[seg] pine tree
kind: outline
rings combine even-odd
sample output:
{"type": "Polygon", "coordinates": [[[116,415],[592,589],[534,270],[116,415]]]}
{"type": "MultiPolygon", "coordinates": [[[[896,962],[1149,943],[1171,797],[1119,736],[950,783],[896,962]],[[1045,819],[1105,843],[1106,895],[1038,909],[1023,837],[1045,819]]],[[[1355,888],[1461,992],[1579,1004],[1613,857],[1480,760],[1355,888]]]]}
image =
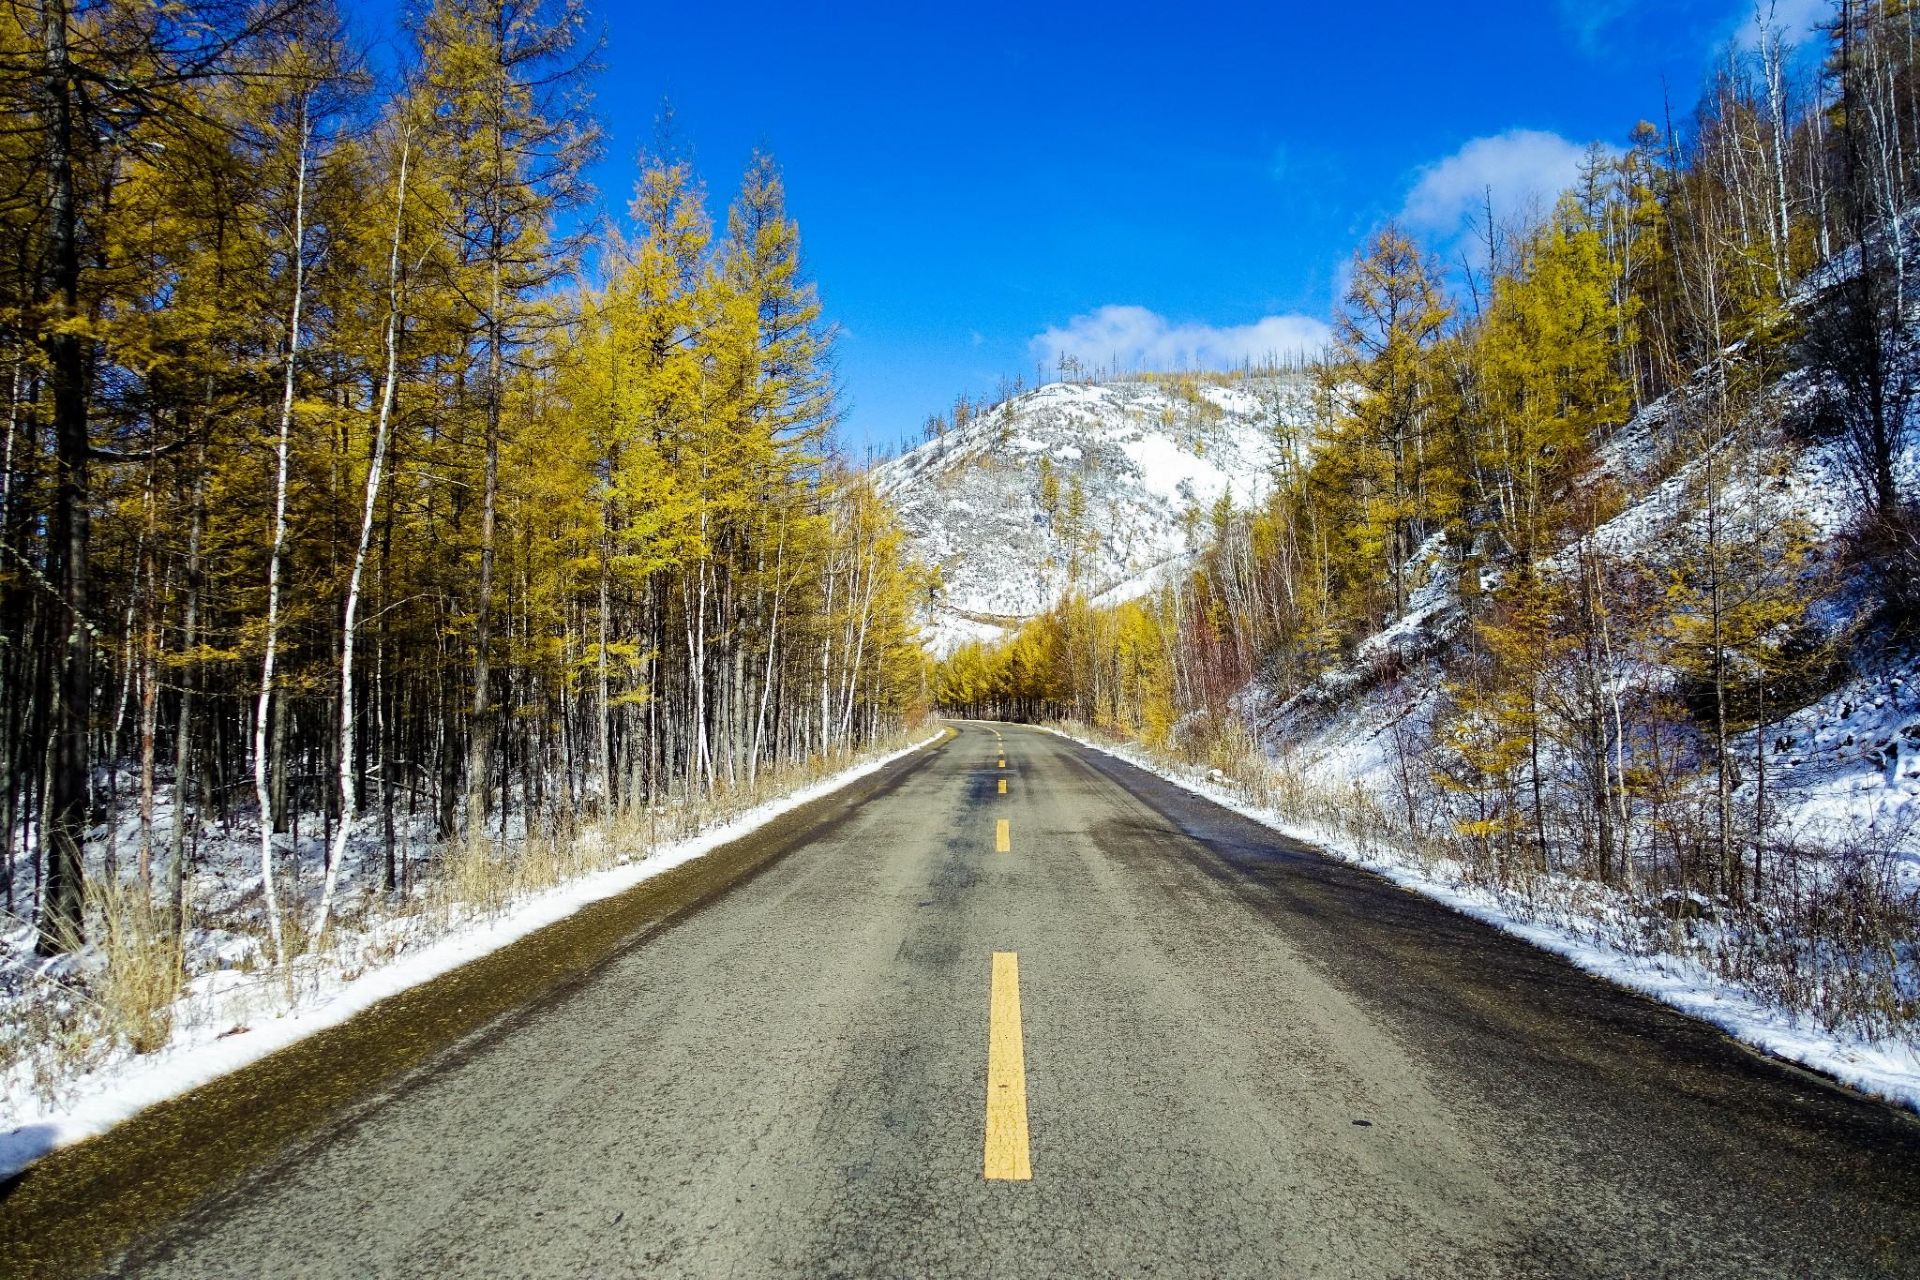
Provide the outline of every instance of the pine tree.
{"type": "Polygon", "coordinates": [[[1408,568],[1417,548],[1451,513],[1453,482],[1443,472],[1445,464],[1433,412],[1434,382],[1428,355],[1454,312],[1442,293],[1437,269],[1404,233],[1391,225],[1378,233],[1357,259],[1336,327],[1339,349],[1353,383],[1340,433],[1328,446],[1327,474],[1353,504],[1354,521],[1347,537],[1356,575],[1370,576],[1370,568],[1382,569],[1390,592],[1388,606],[1395,617],[1405,611],[1409,593],[1408,568]]]}
{"type": "Polygon", "coordinates": [[[1474,460],[1494,528],[1508,555],[1523,564],[1552,544],[1557,530],[1556,502],[1605,430],[1624,421],[1628,402],[1615,366],[1615,341],[1621,330],[1614,317],[1613,272],[1605,258],[1600,233],[1581,208],[1569,199],[1560,202],[1552,219],[1525,242],[1516,260],[1494,283],[1491,304],[1472,344],[1484,409],[1474,460]]]}

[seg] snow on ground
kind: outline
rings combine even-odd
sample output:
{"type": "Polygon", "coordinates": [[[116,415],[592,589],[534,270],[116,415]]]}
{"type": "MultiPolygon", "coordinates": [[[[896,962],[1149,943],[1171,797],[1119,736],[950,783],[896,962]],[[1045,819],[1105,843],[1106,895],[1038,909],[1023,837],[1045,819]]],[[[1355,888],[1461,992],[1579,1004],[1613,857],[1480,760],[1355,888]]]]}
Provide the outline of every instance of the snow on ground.
{"type": "MultiPolygon", "coordinates": [[[[1920,654],[1854,652],[1851,671],[1834,689],[1765,730],[1770,803],[1783,828],[1817,843],[1845,842],[1865,834],[1878,844],[1906,851],[1909,872],[1920,881],[1920,654]]],[[[1396,786],[1395,730],[1417,745],[1448,674],[1443,659],[1469,618],[1443,544],[1436,536],[1410,562],[1415,585],[1406,612],[1358,646],[1353,661],[1323,675],[1307,695],[1283,705],[1256,686],[1242,698],[1242,713],[1271,750],[1281,751],[1319,782],[1386,792],[1396,786]],[[1396,670],[1392,689],[1377,688],[1376,671],[1396,670]]],[[[1592,534],[1600,552],[1658,573],[1699,533],[1699,494],[1707,458],[1675,425],[1693,413],[1685,388],[1647,406],[1603,444],[1581,484],[1618,483],[1631,500],[1592,534]]],[[[1732,541],[1748,526],[1796,519],[1823,550],[1809,569],[1819,570],[1852,522],[1856,489],[1837,442],[1797,443],[1790,439],[1719,478],[1732,541]]],[[[1840,636],[1872,607],[1858,583],[1809,581],[1825,594],[1812,604],[1823,629],[1840,636]]],[[[1811,394],[1805,372],[1794,372],[1774,387],[1757,412],[1777,420],[1795,415],[1811,394]]],[[[1902,490],[1920,493],[1920,440],[1910,438],[1895,465],[1902,490]]],[[[1577,545],[1547,561],[1561,572],[1574,572],[1577,545]]],[[[1751,733],[1735,749],[1741,759],[1755,757],[1751,733]]]]}
{"type": "Polygon", "coordinates": [[[949,609],[932,610],[920,620],[920,644],[932,654],[950,653],[969,643],[979,643],[990,646],[1010,636],[1017,625],[1013,620],[1003,623],[991,622],[968,617],[949,609]]]}
{"type": "Polygon", "coordinates": [[[1224,495],[1232,495],[1236,506],[1245,510],[1265,488],[1263,473],[1235,476],[1223,469],[1219,457],[1193,451],[1192,446],[1162,434],[1147,434],[1122,442],[1120,446],[1138,472],[1144,489],[1176,511],[1192,506],[1208,511],[1224,495]]]}
{"type": "Polygon", "coordinates": [[[420,920],[405,918],[381,922],[399,957],[349,977],[331,967],[295,964],[299,1002],[287,1012],[284,981],[263,971],[217,969],[201,976],[177,1006],[171,1043],[155,1053],[135,1056],[123,1050],[61,1092],[56,1105],[40,1101],[21,1063],[0,1085],[0,1179],[9,1176],[48,1152],[103,1132],[145,1108],[248,1065],[296,1041],[343,1022],[380,1001],[505,946],[592,903],[620,893],[743,836],[791,810],[841,788],[941,738],[944,729],[911,746],[865,762],[761,805],[689,838],[661,846],[640,858],[527,896],[492,914],[473,913],[433,941],[405,936],[420,920]],[[400,950],[409,941],[420,942],[418,949],[400,950]]]}
{"type": "Polygon", "coordinates": [[[1667,953],[1639,954],[1614,943],[1596,923],[1594,887],[1583,882],[1567,882],[1562,894],[1538,893],[1532,902],[1468,882],[1457,867],[1443,861],[1428,866],[1385,847],[1357,847],[1342,834],[1293,821],[1277,811],[1248,804],[1227,786],[1224,778],[1166,764],[1139,751],[1061,733],[1075,741],[1140,768],[1294,839],[1377,873],[1404,887],[1568,960],[1587,972],[1719,1027],[1749,1045],[1827,1075],[1851,1087],[1920,1111],[1920,1046],[1899,1042],[1876,1042],[1827,1030],[1813,1021],[1763,1001],[1693,961],[1667,953]]]}
{"type": "MultiPolygon", "coordinates": [[[[1920,662],[1910,659],[1886,669],[1866,671],[1765,730],[1770,789],[1780,822],[1816,843],[1835,843],[1864,836],[1874,845],[1900,851],[1907,874],[1920,882],[1920,662]]],[[[1746,735],[1739,751],[1748,759],[1753,755],[1753,735],[1746,735]]]]}

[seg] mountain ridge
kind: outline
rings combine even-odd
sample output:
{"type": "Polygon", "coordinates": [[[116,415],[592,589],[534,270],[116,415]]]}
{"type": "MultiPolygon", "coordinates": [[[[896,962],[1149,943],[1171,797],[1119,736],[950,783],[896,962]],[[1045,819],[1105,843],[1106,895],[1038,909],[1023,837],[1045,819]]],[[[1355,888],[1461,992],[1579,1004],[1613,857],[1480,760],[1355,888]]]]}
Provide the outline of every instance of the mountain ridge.
{"type": "Polygon", "coordinates": [[[1243,511],[1267,495],[1276,468],[1298,462],[1311,447],[1315,410],[1315,381],[1306,373],[1274,372],[1231,375],[1151,375],[1122,381],[1053,383],[1016,395],[950,431],[874,468],[874,486],[898,509],[916,557],[939,572],[940,584],[922,610],[922,641],[937,657],[968,641],[997,639],[1076,592],[1109,604],[1144,593],[1198,552],[1223,501],[1243,511]]]}

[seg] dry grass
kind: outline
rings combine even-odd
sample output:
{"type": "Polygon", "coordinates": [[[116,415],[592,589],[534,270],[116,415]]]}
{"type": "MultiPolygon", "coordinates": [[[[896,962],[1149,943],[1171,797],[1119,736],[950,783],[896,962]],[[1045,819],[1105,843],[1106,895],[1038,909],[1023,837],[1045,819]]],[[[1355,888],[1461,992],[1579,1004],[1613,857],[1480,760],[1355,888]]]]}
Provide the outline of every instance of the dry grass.
{"type": "Polygon", "coordinates": [[[88,886],[87,915],[95,941],[80,963],[57,971],[39,966],[23,975],[23,987],[0,1004],[0,1079],[22,1081],[34,1096],[49,1104],[59,1099],[76,1078],[122,1052],[143,1056],[164,1047],[172,1033],[185,979],[182,951],[162,911],[136,889],[109,883],[88,886]]]}
{"type": "Polygon", "coordinates": [[[1636,956],[1666,955],[1693,962],[1769,1004],[1804,1014],[1832,1031],[1856,1033],[1871,1039],[1911,1039],[1920,1025],[1920,892],[1901,874],[1892,836],[1864,829],[1812,844],[1783,845],[1769,855],[1774,877],[1758,901],[1710,901],[1697,915],[1677,916],[1659,878],[1641,875],[1634,885],[1598,882],[1569,865],[1545,872],[1526,860],[1487,865],[1476,842],[1455,835],[1448,815],[1437,810],[1421,815],[1421,828],[1413,832],[1403,804],[1354,782],[1338,786],[1266,755],[1243,727],[1234,724],[1188,723],[1177,745],[1145,753],[1171,765],[1201,772],[1247,804],[1282,814],[1363,860],[1397,863],[1480,888],[1516,918],[1547,921],[1585,939],[1636,956]]]}
{"type": "Polygon", "coordinates": [[[172,1032],[175,1006],[184,986],[184,956],[180,941],[149,894],[108,881],[94,890],[99,925],[96,932],[102,963],[93,989],[110,1038],[136,1055],[155,1052],[166,1044],[172,1032]]]}
{"type": "Polygon", "coordinates": [[[599,822],[508,842],[492,838],[451,842],[440,854],[427,896],[433,911],[445,920],[498,915],[523,899],[589,874],[645,859],[658,849],[732,822],[762,805],[826,779],[864,760],[910,744],[904,735],[861,752],[844,752],[760,771],[752,781],[721,782],[704,794],[673,793],[650,805],[640,803],[624,806],[599,822]]]}
{"type": "MultiPolygon", "coordinates": [[[[238,967],[257,974],[246,986],[249,1018],[278,1014],[426,945],[473,920],[497,918],[530,898],[594,872],[643,860],[662,848],[738,818],[758,806],[826,779],[862,761],[912,744],[906,733],[858,751],[762,770],[749,785],[743,778],[702,795],[671,794],[653,805],[631,805],[590,826],[554,822],[557,832],[508,841],[486,838],[451,841],[430,862],[425,883],[412,896],[348,895],[324,938],[309,937],[297,903],[285,904],[285,965],[243,958],[238,967]]],[[[89,947],[59,966],[59,976],[18,969],[16,990],[0,994],[0,1085],[29,1094],[47,1106],[57,1105],[78,1079],[122,1054],[147,1055],[167,1045],[185,1018],[193,961],[174,934],[166,910],[138,887],[95,880],[88,890],[89,947]]],[[[272,954],[256,901],[251,912],[205,922],[255,939],[259,958],[272,954]]]]}

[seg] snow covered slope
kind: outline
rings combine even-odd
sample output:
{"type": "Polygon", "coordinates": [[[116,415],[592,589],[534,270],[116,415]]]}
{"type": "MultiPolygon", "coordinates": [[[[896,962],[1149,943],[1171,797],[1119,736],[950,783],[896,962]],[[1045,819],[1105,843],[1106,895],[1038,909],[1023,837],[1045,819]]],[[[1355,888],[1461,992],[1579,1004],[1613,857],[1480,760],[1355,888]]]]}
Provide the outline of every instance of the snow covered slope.
{"type": "MultiPolygon", "coordinates": [[[[1898,850],[1902,876],[1920,886],[1920,650],[1868,624],[1880,600],[1858,572],[1809,581],[1815,621],[1844,657],[1827,688],[1811,691],[1808,702],[1768,725],[1760,743],[1751,730],[1735,736],[1734,755],[1749,762],[1763,746],[1770,810],[1781,841],[1898,850]]],[[[1351,662],[1322,675],[1310,688],[1290,698],[1256,684],[1243,692],[1242,711],[1268,749],[1323,785],[1394,794],[1401,748],[1425,749],[1452,675],[1448,663],[1470,623],[1471,609],[1461,593],[1458,572],[1436,539],[1409,560],[1409,576],[1416,584],[1406,614],[1357,646],[1351,662]]],[[[1617,484],[1628,501],[1592,535],[1598,554],[1662,573],[1672,567],[1700,521],[1696,486],[1705,461],[1692,453],[1675,426],[1689,411],[1690,386],[1649,405],[1600,448],[1581,485],[1617,484]]],[[[1766,464],[1726,482],[1722,498],[1733,537],[1754,521],[1799,520],[1815,543],[1814,564],[1841,562],[1856,490],[1839,441],[1803,441],[1789,432],[1764,455],[1766,464]]],[[[1773,385],[1755,412],[1761,420],[1798,420],[1809,389],[1810,374],[1795,369],[1773,385]]],[[[1903,494],[1920,493],[1920,423],[1915,423],[1895,463],[1895,478],[1903,494]]],[[[1735,784],[1734,795],[1749,803],[1756,784],[1749,775],[1735,784]]],[[[1566,572],[1574,564],[1570,548],[1546,563],[1566,572]]],[[[1650,689],[1673,677],[1646,670],[1638,678],[1650,689]]]]}
{"type": "Polygon", "coordinates": [[[1142,593],[1207,540],[1215,507],[1223,497],[1244,509],[1264,493],[1289,437],[1304,450],[1312,416],[1313,385],[1305,376],[1273,375],[1218,381],[1187,379],[1051,385],[1020,395],[875,470],[876,486],[899,508],[918,557],[939,569],[943,584],[928,613],[923,640],[941,654],[970,639],[997,637],[1075,590],[1111,603],[1142,593]]]}

